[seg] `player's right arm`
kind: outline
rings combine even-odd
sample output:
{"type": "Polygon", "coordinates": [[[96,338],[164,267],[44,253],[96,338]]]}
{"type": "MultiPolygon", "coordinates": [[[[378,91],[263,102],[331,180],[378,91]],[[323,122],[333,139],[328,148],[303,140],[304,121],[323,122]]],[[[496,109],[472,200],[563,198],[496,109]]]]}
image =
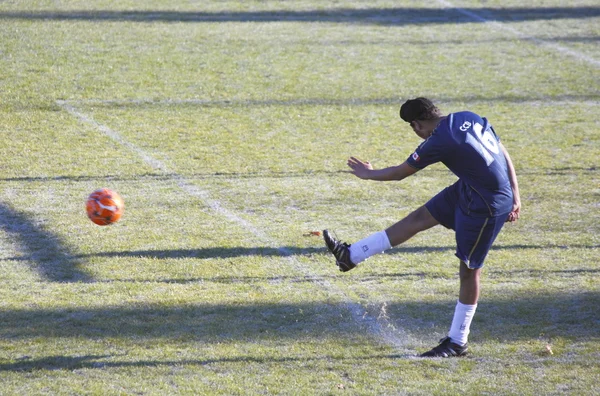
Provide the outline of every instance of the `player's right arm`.
{"type": "Polygon", "coordinates": [[[396,166],[379,169],[374,169],[369,161],[363,161],[352,156],[348,161],[348,166],[352,169],[351,173],[362,179],[381,181],[399,181],[417,172],[419,169],[412,167],[406,162],[396,166]]]}
{"type": "Polygon", "coordinates": [[[507,151],[503,144],[499,142],[499,146],[505,157],[507,165],[509,178],[512,190],[513,190],[513,206],[512,210],[507,219],[508,222],[513,222],[519,219],[520,215],[521,205],[520,195],[516,172],[510,156],[507,151]]]}

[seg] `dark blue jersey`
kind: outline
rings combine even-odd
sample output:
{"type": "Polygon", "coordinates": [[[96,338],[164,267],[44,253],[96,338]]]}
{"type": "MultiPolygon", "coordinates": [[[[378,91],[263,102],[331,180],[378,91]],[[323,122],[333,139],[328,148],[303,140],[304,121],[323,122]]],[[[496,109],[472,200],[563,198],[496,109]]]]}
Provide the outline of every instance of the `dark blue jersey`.
{"type": "Polygon", "coordinates": [[[441,162],[449,168],[459,178],[460,188],[460,195],[459,204],[464,213],[475,216],[496,216],[506,214],[512,210],[513,196],[508,173],[507,163],[503,153],[499,146],[499,139],[494,130],[487,120],[474,113],[465,111],[450,114],[444,119],[440,123],[429,138],[423,142],[407,160],[409,165],[418,169],[422,169],[433,163],[441,162]]]}

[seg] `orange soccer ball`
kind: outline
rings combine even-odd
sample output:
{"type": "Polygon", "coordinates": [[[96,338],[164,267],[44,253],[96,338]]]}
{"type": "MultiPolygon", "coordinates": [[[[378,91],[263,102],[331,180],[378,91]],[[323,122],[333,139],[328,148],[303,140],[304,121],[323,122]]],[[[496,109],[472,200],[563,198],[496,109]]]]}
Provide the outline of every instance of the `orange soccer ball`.
{"type": "Polygon", "coordinates": [[[94,191],[89,196],[86,203],[86,209],[88,217],[96,224],[103,226],[112,224],[120,220],[124,210],[124,202],[120,195],[109,189],[103,188],[94,191]]]}

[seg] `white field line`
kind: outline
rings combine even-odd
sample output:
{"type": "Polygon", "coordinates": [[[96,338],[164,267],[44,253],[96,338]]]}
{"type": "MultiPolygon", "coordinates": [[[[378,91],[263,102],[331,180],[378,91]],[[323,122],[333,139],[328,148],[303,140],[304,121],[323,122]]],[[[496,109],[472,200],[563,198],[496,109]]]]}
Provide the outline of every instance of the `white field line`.
{"type": "Polygon", "coordinates": [[[368,314],[364,307],[354,302],[339,288],[311,272],[309,268],[298,261],[294,256],[293,252],[283,247],[275,240],[253,225],[222,205],[220,201],[212,198],[208,192],[188,182],[181,176],[171,171],[163,162],[156,159],[139,147],[128,141],[116,131],[96,121],[88,115],[76,109],[74,105],[62,100],[55,101],[59,106],[84,123],[95,128],[122,146],[136,153],[140,158],[154,169],[168,175],[177,182],[178,187],[188,194],[200,199],[214,211],[232,223],[236,224],[255,236],[260,243],[278,250],[281,254],[295,270],[309,277],[312,281],[330,294],[339,298],[347,311],[351,314],[354,321],[368,328],[369,332],[399,350],[404,351],[407,345],[415,345],[414,341],[402,330],[395,327],[388,323],[380,323],[381,315],[377,318],[368,314]]]}
{"type": "Polygon", "coordinates": [[[453,5],[450,1],[442,0],[437,0],[438,3],[446,7],[455,9],[457,11],[477,21],[485,23],[497,30],[503,30],[512,33],[520,39],[532,42],[540,46],[545,47],[576,59],[582,61],[586,62],[596,67],[600,67],[600,61],[572,49],[550,42],[532,37],[529,35],[509,26],[505,23],[489,20],[476,13],[453,5]]]}

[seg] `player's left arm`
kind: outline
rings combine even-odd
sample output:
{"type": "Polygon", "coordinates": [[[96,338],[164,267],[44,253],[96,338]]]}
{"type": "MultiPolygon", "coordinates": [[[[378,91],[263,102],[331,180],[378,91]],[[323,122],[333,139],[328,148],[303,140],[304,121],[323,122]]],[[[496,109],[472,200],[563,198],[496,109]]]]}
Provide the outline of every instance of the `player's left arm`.
{"type": "Polygon", "coordinates": [[[412,167],[406,162],[399,165],[380,169],[374,169],[370,162],[361,160],[352,156],[348,161],[348,166],[352,169],[351,173],[362,179],[381,181],[399,181],[417,172],[419,169],[412,167]]]}
{"type": "Polygon", "coordinates": [[[521,203],[518,182],[516,172],[513,164],[509,154],[503,144],[500,142],[498,143],[505,157],[508,169],[508,173],[511,186],[513,193],[513,206],[512,210],[507,219],[508,222],[513,222],[517,220],[520,216],[521,203]]]}

